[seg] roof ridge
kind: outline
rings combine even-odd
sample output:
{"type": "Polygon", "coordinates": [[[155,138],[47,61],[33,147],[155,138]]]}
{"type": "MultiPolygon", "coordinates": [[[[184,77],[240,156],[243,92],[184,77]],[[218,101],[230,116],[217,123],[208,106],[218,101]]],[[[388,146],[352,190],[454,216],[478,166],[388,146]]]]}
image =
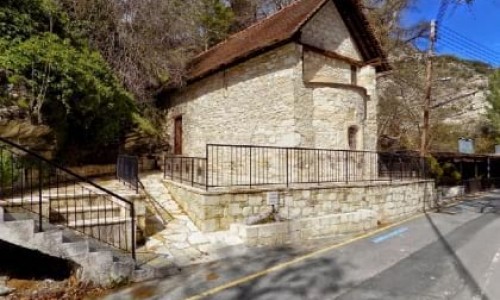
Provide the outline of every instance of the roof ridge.
{"type": "MultiPolygon", "coordinates": [[[[327,3],[333,3],[341,15],[344,22],[349,29],[357,31],[355,35],[351,34],[356,41],[356,45],[362,47],[364,59],[381,58],[385,57],[371,27],[359,4],[359,0],[298,0],[279,11],[232,35],[216,45],[200,53],[190,60],[187,66],[187,80],[193,82],[212,72],[215,72],[238,61],[257,55],[261,51],[266,51],[290,41],[297,40],[297,34],[327,3]]],[[[388,69],[388,65],[384,64],[379,69],[388,69]]]]}
{"type": "MultiPolygon", "coordinates": [[[[238,35],[243,34],[246,32],[278,15],[284,13],[285,11],[290,9],[302,2],[306,1],[308,0],[297,0],[288,5],[272,14],[260,20],[259,20],[253,24],[231,35],[223,41],[220,42],[206,50],[196,55],[192,60],[195,60],[201,56],[202,56],[207,53],[213,51],[227,43],[230,39],[235,39],[238,35]]],[[[326,1],[328,0],[320,0],[320,4],[326,1]]]]}

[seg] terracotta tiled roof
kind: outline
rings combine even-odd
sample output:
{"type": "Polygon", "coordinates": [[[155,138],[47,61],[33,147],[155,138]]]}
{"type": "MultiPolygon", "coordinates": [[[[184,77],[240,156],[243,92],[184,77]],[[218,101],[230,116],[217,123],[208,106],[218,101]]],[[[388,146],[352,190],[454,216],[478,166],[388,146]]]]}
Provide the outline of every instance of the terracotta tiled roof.
{"type": "Polygon", "coordinates": [[[291,40],[307,21],[328,1],[334,1],[336,5],[344,7],[344,12],[349,14],[348,19],[344,18],[348,27],[353,27],[353,21],[359,22],[355,28],[348,28],[352,31],[363,31],[359,36],[358,40],[355,38],[357,45],[369,50],[364,52],[365,61],[377,58],[385,58],[378,42],[375,38],[367,21],[361,10],[362,8],[357,0],[299,0],[284,8],[273,15],[231,36],[223,42],[196,56],[189,65],[188,74],[188,80],[195,80],[257,53],[262,52],[278,44],[291,40]],[[365,44],[372,47],[365,48],[365,44]]]}

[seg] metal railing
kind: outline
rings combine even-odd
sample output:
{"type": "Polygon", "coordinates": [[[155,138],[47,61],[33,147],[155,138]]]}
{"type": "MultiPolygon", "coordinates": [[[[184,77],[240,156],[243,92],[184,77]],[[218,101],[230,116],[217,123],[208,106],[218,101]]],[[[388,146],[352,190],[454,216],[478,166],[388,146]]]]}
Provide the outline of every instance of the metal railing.
{"type": "Polygon", "coordinates": [[[116,175],[119,181],[123,182],[129,185],[137,194],[139,187],[139,162],[138,157],[134,156],[123,155],[119,155],[117,159],[116,171],[116,175]]]}
{"type": "Polygon", "coordinates": [[[93,238],[117,248],[131,253],[132,258],[136,260],[136,215],[134,203],[53,162],[31,151],[4,138],[0,138],[0,199],[8,209],[14,212],[19,211],[27,211],[37,216],[37,227],[39,231],[44,231],[44,224],[59,225],[77,231],[86,236],[93,238]]]}
{"type": "Polygon", "coordinates": [[[206,187],[207,162],[207,158],[189,157],[169,156],[164,159],[164,174],[165,178],[169,178],[174,181],[182,183],[190,184],[191,186],[202,187],[206,187]]]}
{"type": "Polygon", "coordinates": [[[335,150],[326,149],[279,147],[244,145],[224,145],[208,144],[206,148],[206,158],[170,156],[165,158],[165,177],[171,180],[206,188],[227,187],[250,187],[271,185],[286,186],[301,184],[316,184],[341,182],[346,183],[355,182],[400,180],[425,177],[425,161],[421,157],[396,154],[365,151],[335,150]]]}
{"type": "Polygon", "coordinates": [[[484,191],[487,191],[500,188],[500,178],[469,178],[471,179],[462,180],[461,184],[463,187],[465,195],[466,194],[471,194],[484,191]]]}

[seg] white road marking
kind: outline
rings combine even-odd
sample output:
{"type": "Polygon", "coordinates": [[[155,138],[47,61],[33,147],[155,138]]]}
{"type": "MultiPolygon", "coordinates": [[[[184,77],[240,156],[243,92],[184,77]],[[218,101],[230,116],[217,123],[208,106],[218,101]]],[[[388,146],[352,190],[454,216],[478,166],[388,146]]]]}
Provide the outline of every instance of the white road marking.
{"type": "Polygon", "coordinates": [[[500,248],[499,250],[495,255],[492,260],[490,266],[487,271],[484,275],[484,284],[481,293],[481,297],[477,299],[482,299],[486,296],[486,292],[491,281],[492,275],[494,274],[495,270],[498,266],[498,264],[500,261],[500,248]]]}

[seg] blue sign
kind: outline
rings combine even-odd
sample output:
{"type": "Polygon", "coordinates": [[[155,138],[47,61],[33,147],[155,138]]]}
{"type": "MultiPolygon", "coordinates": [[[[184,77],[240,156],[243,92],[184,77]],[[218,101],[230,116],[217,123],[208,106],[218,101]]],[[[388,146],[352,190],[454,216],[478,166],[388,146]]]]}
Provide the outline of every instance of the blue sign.
{"type": "Polygon", "coordinates": [[[474,140],[469,138],[459,138],[458,143],[458,152],[460,153],[473,154],[474,152],[474,140]]]}

